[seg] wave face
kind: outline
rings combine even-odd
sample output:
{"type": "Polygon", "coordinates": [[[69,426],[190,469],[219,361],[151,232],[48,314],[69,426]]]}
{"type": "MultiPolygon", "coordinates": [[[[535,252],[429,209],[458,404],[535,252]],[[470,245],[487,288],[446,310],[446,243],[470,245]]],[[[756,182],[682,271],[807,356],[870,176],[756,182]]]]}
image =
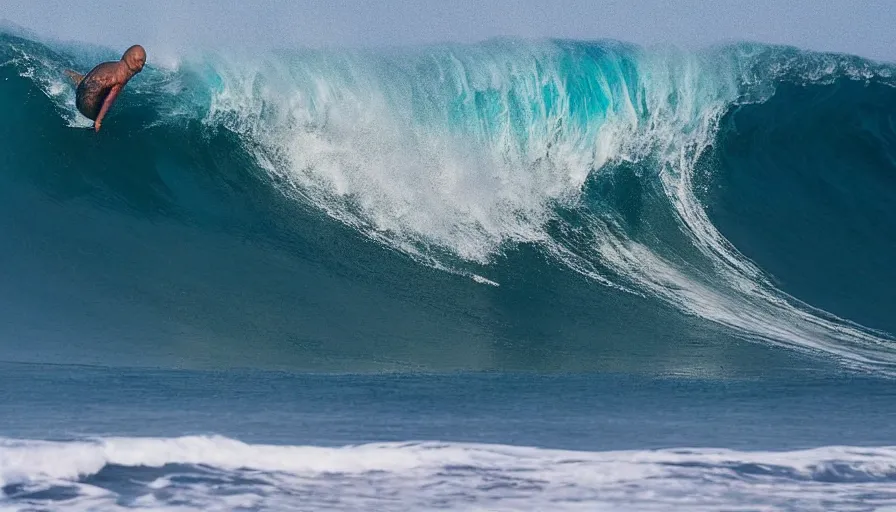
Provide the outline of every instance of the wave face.
{"type": "MultiPolygon", "coordinates": [[[[603,42],[497,40],[471,46],[442,46],[372,52],[294,51],[251,56],[217,55],[183,59],[174,66],[149,68],[129,85],[104,133],[94,137],[74,109],[73,90],[59,78],[65,67],[84,69],[115,54],[85,47],[53,46],[9,35],[0,40],[1,103],[7,113],[3,136],[4,258],[14,273],[7,298],[7,335],[50,343],[58,357],[136,364],[153,352],[172,354],[179,364],[213,364],[227,352],[229,365],[294,364],[320,368],[502,368],[571,369],[639,366],[658,357],[679,372],[690,365],[731,366],[741,342],[823,356],[848,369],[894,372],[892,268],[896,177],[896,68],[855,58],[743,43],[690,53],[603,42]]],[[[28,349],[6,349],[9,358],[28,359],[28,349]]]]}
{"type": "Polygon", "coordinates": [[[492,510],[544,509],[572,510],[668,510],[670,506],[698,510],[716,510],[749,504],[775,510],[885,507],[895,504],[892,488],[896,475],[893,448],[832,447],[790,452],[744,452],[708,449],[604,452],[579,452],[508,446],[453,443],[386,443],[339,447],[249,445],[223,437],[186,437],[178,438],[106,438],[93,441],[61,442],[0,440],[0,479],[8,504],[14,507],[50,507],[61,510],[102,509],[106,510],[159,509],[175,506],[180,510],[292,509],[300,495],[303,510],[354,510],[372,507],[381,510],[431,509],[466,510],[482,506],[492,510]]]}

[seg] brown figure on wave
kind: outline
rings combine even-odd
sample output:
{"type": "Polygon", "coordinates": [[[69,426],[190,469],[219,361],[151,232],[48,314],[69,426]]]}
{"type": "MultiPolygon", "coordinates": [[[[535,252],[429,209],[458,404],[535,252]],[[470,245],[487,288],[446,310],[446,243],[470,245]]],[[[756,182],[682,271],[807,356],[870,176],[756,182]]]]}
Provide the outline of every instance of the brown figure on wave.
{"type": "Polygon", "coordinates": [[[100,131],[103,119],[126,83],[144,68],[147,54],[141,45],[134,45],[126,50],[119,62],[105,62],[98,65],[85,75],[82,75],[70,70],[65,71],[76,84],[76,105],[79,111],[86,117],[95,121],[94,128],[96,132],[100,131]]]}

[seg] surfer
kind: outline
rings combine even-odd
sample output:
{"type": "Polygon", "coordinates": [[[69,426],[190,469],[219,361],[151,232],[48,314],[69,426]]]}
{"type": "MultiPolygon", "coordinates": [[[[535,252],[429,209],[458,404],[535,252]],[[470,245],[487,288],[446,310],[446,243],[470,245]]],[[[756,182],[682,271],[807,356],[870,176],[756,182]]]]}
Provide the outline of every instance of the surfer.
{"type": "Polygon", "coordinates": [[[72,78],[76,86],[76,105],[79,111],[86,117],[95,121],[94,128],[96,132],[100,131],[103,119],[126,83],[144,68],[146,57],[146,53],[143,47],[135,44],[126,50],[119,62],[105,62],[98,65],[85,75],[67,69],[66,74],[72,78]]]}

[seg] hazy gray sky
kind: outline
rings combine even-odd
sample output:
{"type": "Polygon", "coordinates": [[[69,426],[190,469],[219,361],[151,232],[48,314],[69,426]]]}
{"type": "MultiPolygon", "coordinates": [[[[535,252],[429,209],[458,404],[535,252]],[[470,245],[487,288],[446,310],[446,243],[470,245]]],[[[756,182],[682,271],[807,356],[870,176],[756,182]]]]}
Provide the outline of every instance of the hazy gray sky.
{"type": "Polygon", "coordinates": [[[564,37],[585,39],[610,38],[645,44],[668,43],[690,46],[734,39],[790,44],[808,48],[852,53],[896,62],[896,0],[486,0],[478,1],[466,0],[240,0],[93,0],[89,3],[76,0],[0,0],[0,16],[44,35],[120,46],[138,42],[152,48],[172,50],[190,45],[253,47],[265,46],[386,45],[446,41],[468,42],[495,36],[564,37]]]}

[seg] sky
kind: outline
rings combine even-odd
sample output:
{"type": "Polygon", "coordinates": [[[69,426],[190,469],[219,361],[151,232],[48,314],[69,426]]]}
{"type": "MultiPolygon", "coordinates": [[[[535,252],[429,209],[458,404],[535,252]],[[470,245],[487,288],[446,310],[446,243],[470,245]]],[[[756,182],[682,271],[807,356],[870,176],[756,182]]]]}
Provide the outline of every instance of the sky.
{"type": "Polygon", "coordinates": [[[75,0],[0,0],[0,18],[50,37],[124,47],[136,43],[162,51],[179,51],[185,48],[234,47],[238,48],[406,45],[439,42],[470,42],[500,36],[536,38],[617,39],[647,45],[668,43],[690,48],[734,39],[793,45],[811,49],[849,53],[896,63],[896,0],[485,0],[239,0],[93,0],[89,3],[75,0]]]}

